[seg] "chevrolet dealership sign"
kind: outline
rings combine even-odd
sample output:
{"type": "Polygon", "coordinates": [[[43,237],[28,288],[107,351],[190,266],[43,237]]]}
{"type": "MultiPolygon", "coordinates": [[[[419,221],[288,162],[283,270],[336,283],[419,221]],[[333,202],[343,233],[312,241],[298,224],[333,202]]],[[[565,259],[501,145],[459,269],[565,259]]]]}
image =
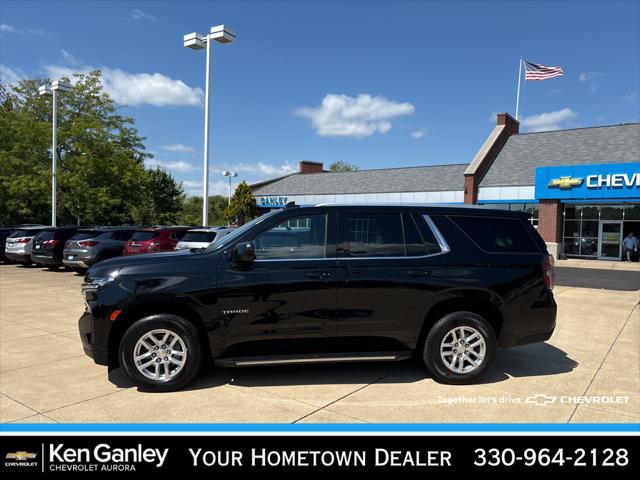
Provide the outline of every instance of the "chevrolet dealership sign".
{"type": "Polygon", "coordinates": [[[540,167],[536,169],[535,184],[535,193],[536,199],[619,199],[623,198],[636,199],[640,198],[640,162],[630,162],[632,163],[587,165],[582,165],[551,167],[540,167]]]}

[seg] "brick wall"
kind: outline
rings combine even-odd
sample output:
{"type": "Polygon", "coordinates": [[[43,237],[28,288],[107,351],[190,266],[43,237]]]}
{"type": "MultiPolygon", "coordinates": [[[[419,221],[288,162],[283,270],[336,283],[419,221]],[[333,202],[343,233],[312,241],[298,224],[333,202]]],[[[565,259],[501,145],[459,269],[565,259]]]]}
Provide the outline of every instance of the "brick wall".
{"type": "Polygon", "coordinates": [[[319,162],[314,162],[305,160],[299,161],[299,169],[300,173],[304,174],[319,173],[323,173],[323,163],[319,162]]]}
{"type": "Polygon", "coordinates": [[[558,243],[562,241],[562,217],[563,208],[561,203],[557,200],[540,200],[539,205],[539,216],[538,231],[545,242],[558,243]]]}

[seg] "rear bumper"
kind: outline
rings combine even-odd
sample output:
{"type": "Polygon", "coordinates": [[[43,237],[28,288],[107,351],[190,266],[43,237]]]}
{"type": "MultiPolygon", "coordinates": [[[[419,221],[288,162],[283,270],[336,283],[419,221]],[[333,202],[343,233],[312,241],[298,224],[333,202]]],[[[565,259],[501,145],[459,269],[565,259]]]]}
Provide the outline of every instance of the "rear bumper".
{"type": "Polygon", "coordinates": [[[499,347],[505,348],[546,341],[552,336],[556,325],[557,310],[557,306],[551,291],[547,291],[545,296],[526,309],[521,309],[512,312],[504,318],[498,341],[499,347]]]}
{"type": "Polygon", "coordinates": [[[96,343],[94,327],[94,319],[92,313],[87,309],[80,318],[78,323],[80,336],[84,352],[88,356],[93,359],[96,364],[103,365],[108,365],[109,361],[108,356],[108,350],[105,348],[100,348],[96,343]]]}
{"type": "Polygon", "coordinates": [[[87,270],[90,266],[90,265],[81,260],[68,260],[64,259],[63,262],[64,265],[73,268],[79,268],[77,267],[83,268],[87,268],[87,270]]]}
{"type": "Polygon", "coordinates": [[[31,263],[31,255],[26,253],[5,252],[5,256],[10,260],[17,262],[24,263],[31,263]]]}
{"type": "Polygon", "coordinates": [[[31,254],[31,260],[36,263],[47,266],[62,266],[63,264],[60,258],[44,255],[37,255],[31,254]]]}

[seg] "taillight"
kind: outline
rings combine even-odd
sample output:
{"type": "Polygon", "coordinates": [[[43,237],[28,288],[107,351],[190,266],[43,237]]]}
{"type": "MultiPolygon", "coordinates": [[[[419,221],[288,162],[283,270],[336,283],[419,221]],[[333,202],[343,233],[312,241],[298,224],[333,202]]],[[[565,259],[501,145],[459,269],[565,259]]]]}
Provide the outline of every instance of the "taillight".
{"type": "Polygon", "coordinates": [[[153,241],[148,243],[148,249],[151,250],[156,250],[160,248],[162,243],[153,241]]]}
{"type": "Polygon", "coordinates": [[[28,243],[30,239],[28,238],[19,238],[13,243],[28,243]]]}
{"type": "Polygon", "coordinates": [[[543,270],[545,283],[547,287],[551,290],[553,289],[555,281],[554,264],[554,259],[553,255],[545,255],[543,262],[543,270]]]}
{"type": "Polygon", "coordinates": [[[51,240],[47,240],[43,242],[43,245],[47,248],[52,248],[59,243],[59,240],[53,239],[51,240]]]}
{"type": "Polygon", "coordinates": [[[96,241],[82,241],[78,242],[80,246],[85,247],[91,247],[95,246],[100,242],[96,241]]]}

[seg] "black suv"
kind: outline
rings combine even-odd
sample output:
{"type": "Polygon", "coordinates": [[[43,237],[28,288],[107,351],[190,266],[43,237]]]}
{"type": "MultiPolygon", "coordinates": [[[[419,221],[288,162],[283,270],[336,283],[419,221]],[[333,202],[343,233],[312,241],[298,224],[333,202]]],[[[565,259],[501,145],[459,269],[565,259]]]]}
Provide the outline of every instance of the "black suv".
{"type": "Polygon", "coordinates": [[[57,228],[53,227],[44,229],[33,238],[31,252],[31,260],[35,263],[46,267],[51,270],[56,270],[63,265],[63,251],[65,242],[75,234],[79,227],[75,226],[68,226],[57,228]]]}
{"type": "Polygon", "coordinates": [[[552,294],[553,266],[544,243],[524,213],[469,207],[439,206],[324,206],[285,208],[256,218],[207,249],[124,257],[104,261],[88,270],[83,289],[88,308],[78,322],[85,352],[97,362],[114,368],[119,364],[136,385],[155,391],[175,390],[192,381],[205,358],[212,356],[221,366],[247,366],[315,362],[401,360],[417,354],[437,380],[455,385],[476,382],[490,370],[498,348],[543,341],[551,336],[556,322],[556,305],[552,294]]]}

